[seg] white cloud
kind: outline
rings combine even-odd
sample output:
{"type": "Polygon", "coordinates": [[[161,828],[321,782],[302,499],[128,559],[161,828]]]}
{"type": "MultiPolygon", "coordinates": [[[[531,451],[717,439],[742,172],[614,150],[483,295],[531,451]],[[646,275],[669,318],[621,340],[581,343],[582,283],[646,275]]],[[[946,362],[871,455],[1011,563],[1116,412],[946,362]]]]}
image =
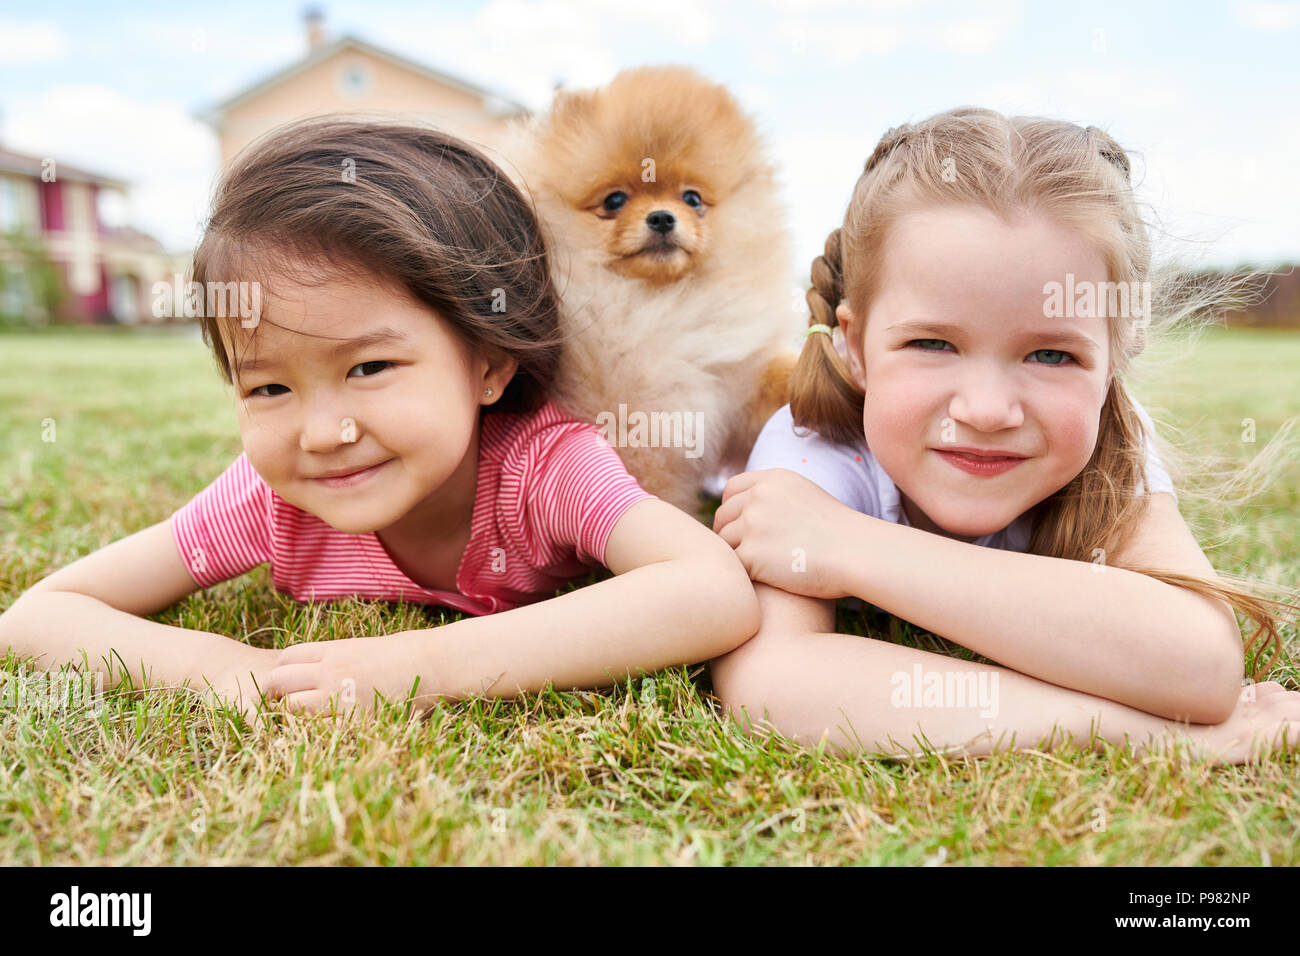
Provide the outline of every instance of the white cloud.
{"type": "MultiPolygon", "coordinates": [[[[305,35],[301,29],[249,30],[232,21],[216,18],[164,20],[150,18],[133,21],[127,28],[134,41],[155,69],[183,69],[202,76],[204,83],[204,102],[193,106],[207,108],[297,61],[307,53],[305,35]]],[[[112,41],[95,41],[95,46],[112,41]]]]}
{"type": "MultiPolygon", "coordinates": [[[[1127,109],[1141,111],[1157,111],[1170,109],[1181,105],[1182,97],[1165,82],[1158,81],[1150,75],[1140,71],[1121,69],[1099,70],[1086,69],[1068,71],[1065,76],[1065,87],[1070,91],[1082,95],[1084,99],[1096,101],[1098,108],[1122,101],[1127,109]]],[[[1091,115],[1096,111],[1083,111],[1091,115]]]]}
{"type": "Polygon", "coordinates": [[[986,19],[968,19],[950,24],[941,31],[939,41],[941,46],[961,53],[980,53],[989,52],[1000,44],[1006,32],[1008,24],[1000,19],[988,18],[986,19]]]}
{"type": "Polygon", "coordinates": [[[718,41],[721,31],[716,14],[693,0],[661,0],[655,4],[612,4],[595,0],[493,0],[465,20],[441,12],[414,13],[393,24],[374,22],[367,25],[366,39],[418,61],[513,95],[535,110],[548,106],[557,79],[570,89],[602,85],[623,67],[638,64],[621,62],[615,50],[626,47],[629,37],[641,39],[661,37],[670,45],[702,48],[718,41]],[[437,36],[434,48],[412,39],[437,36]]]}
{"type": "Polygon", "coordinates": [[[1146,176],[1138,193],[1155,208],[1163,234],[1156,237],[1168,250],[1190,259],[1231,265],[1245,259],[1265,263],[1296,257],[1295,222],[1300,221],[1300,192],[1278,187],[1294,180],[1291,158],[1300,152],[1300,130],[1281,136],[1269,149],[1261,149],[1253,140],[1250,118],[1242,116],[1239,130],[1224,130],[1224,135],[1211,141],[1191,130],[1174,127],[1143,149],[1146,176]]]}
{"type": "Polygon", "coordinates": [[[913,7],[913,0],[768,0],[768,6],[782,13],[802,15],[814,10],[831,10],[858,16],[864,13],[879,15],[893,14],[913,7]]]}
{"type": "Polygon", "coordinates": [[[773,158],[777,165],[784,199],[789,209],[794,248],[795,275],[796,281],[806,281],[812,260],[822,253],[826,238],[830,231],[841,225],[850,197],[864,164],[886,127],[877,123],[858,124],[864,132],[835,131],[773,137],[773,158]]]}
{"type": "Polygon", "coordinates": [[[858,19],[838,20],[822,18],[787,18],[773,23],[767,32],[772,48],[786,51],[787,56],[776,58],[765,55],[754,60],[754,64],[768,73],[785,72],[793,63],[806,65],[811,62],[841,66],[861,63],[866,57],[889,55],[901,47],[904,39],[902,29],[891,25],[862,23],[858,19]]]}
{"type": "Polygon", "coordinates": [[[62,60],[67,52],[67,39],[62,31],[46,21],[23,22],[10,20],[0,20],[0,64],[35,63],[62,60]]]}
{"type": "Polygon", "coordinates": [[[1234,11],[1238,22],[1247,27],[1269,32],[1285,31],[1293,28],[1300,23],[1300,3],[1255,2],[1238,2],[1234,4],[1234,11]]]}
{"type": "Polygon", "coordinates": [[[971,101],[976,105],[999,111],[1009,115],[1032,114],[1038,112],[1040,108],[1034,105],[1039,101],[1040,91],[1029,83],[995,83],[981,89],[971,101]]]}
{"type": "Polygon", "coordinates": [[[547,0],[548,3],[563,6],[577,5],[586,15],[613,14],[614,25],[632,25],[666,33],[690,46],[702,46],[712,42],[719,36],[720,30],[715,13],[698,0],[657,0],[653,3],[608,3],[597,0],[547,0]]]}
{"type": "Polygon", "coordinates": [[[14,100],[6,120],[6,144],[16,150],[55,159],[91,171],[127,180],[130,184],[126,222],[154,235],[170,249],[188,247],[197,240],[199,224],[204,216],[217,169],[217,147],[212,131],[196,120],[182,104],[166,100],[142,102],[100,85],[57,86],[34,98],[14,100]]]}
{"type": "Polygon", "coordinates": [[[745,110],[752,114],[759,114],[766,110],[771,104],[771,98],[768,90],[762,85],[750,83],[742,83],[730,85],[730,91],[745,110]]]}
{"type": "MultiPolygon", "coordinates": [[[[837,65],[855,64],[870,56],[885,56],[902,47],[908,32],[901,23],[902,17],[912,6],[911,0],[769,0],[768,5],[776,15],[770,18],[767,31],[775,46],[787,48],[794,56],[811,57],[837,65]]],[[[769,61],[766,72],[780,72],[788,64],[769,61]]]]}

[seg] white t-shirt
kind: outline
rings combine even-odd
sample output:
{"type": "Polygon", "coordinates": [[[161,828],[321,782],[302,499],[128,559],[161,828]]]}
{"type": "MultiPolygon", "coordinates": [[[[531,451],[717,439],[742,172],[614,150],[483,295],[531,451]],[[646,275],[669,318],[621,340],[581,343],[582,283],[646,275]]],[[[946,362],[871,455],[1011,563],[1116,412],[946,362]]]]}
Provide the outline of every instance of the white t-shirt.
{"type": "MultiPolygon", "coordinates": [[[[861,513],[904,525],[910,525],[902,508],[899,489],[863,444],[851,446],[834,443],[807,429],[802,437],[796,433],[789,404],[777,411],[762,428],[748,459],[745,471],[782,467],[808,478],[845,505],[861,513]]],[[[976,539],[973,544],[1024,553],[1029,544],[1033,524],[1027,514],[1017,518],[1007,527],[976,539]]],[[[1171,479],[1158,460],[1151,442],[1147,441],[1146,475],[1152,491],[1174,494],[1171,479]]],[[[1135,400],[1135,407],[1147,431],[1155,435],[1154,423],[1135,400]]],[[[1143,485],[1139,481],[1138,494],[1143,494],[1143,485]]]]}

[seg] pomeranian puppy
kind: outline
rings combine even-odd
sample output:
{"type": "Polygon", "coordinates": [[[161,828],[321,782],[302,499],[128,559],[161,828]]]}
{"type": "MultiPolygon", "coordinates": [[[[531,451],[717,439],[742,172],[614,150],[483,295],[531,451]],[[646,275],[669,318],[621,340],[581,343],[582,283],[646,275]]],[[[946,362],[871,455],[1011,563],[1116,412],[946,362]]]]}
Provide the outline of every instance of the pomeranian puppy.
{"type": "Polygon", "coordinates": [[[788,398],[788,377],[797,357],[800,317],[793,311],[790,242],[773,172],[753,123],[725,88],[684,67],[644,67],[621,72],[603,89],[557,92],[551,111],[515,127],[502,146],[510,167],[533,198],[548,240],[566,342],[554,396],[578,418],[595,423],[645,490],[700,518],[701,492],[719,494],[726,478],[741,471],[761,426],[788,398]]]}

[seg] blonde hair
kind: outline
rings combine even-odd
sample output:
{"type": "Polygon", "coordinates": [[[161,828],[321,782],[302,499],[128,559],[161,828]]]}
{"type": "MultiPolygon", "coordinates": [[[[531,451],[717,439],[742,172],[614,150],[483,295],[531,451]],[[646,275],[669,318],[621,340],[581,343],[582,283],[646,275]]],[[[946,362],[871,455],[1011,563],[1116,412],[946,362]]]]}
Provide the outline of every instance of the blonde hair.
{"type": "MultiPolygon", "coordinates": [[[[1111,383],[1102,408],[1095,452],[1079,476],[1032,508],[1031,553],[1086,562],[1119,549],[1150,499],[1135,492],[1144,474],[1147,436],[1123,378],[1152,336],[1163,335],[1179,325],[1201,327],[1250,286],[1250,277],[1191,282],[1171,269],[1168,276],[1152,277],[1150,240],[1131,189],[1129,156],[1111,137],[1097,128],[1037,117],[1007,117],[989,110],[967,107],[942,112],[920,123],[890,129],[876,146],[855,186],[842,227],[833,231],[811,269],[810,324],[823,323],[841,337],[834,309],[843,300],[862,321],[880,280],[884,244],[891,225],[905,212],[926,205],[975,204],[1009,218],[1025,210],[1040,213],[1059,225],[1079,231],[1103,257],[1111,283],[1152,282],[1151,315],[1138,320],[1109,316],[1111,383]]],[[[864,394],[831,335],[808,335],[791,378],[791,409],[794,422],[840,444],[862,444],[864,394]]],[[[1262,597],[1256,582],[1235,576],[1202,577],[1158,568],[1123,567],[1228,603],[1257,625],[1244,651],[1256,650],[1255,679],[1270,670],[1280,654],[1279,619],[1296,616],[1298,605],[1262,597]],[[1263,651],[1273,654],[1263,665],[1263,651]]],[[[1272,477],[1282,465],[1291,421],[1251,464],[1255,476],[1272,477]]],[[[1161,441],[1158,445],[1163,463],[1176,479],[1192,472],[1182,451],[1161,441]]],[[[1246,479],[1236,473],[1213,492],[1189,495],[1223,503],[1228,485],[1239,489],[1246,479]]],[[[863,321],[844,347],[861,355],[863,321]]]]}

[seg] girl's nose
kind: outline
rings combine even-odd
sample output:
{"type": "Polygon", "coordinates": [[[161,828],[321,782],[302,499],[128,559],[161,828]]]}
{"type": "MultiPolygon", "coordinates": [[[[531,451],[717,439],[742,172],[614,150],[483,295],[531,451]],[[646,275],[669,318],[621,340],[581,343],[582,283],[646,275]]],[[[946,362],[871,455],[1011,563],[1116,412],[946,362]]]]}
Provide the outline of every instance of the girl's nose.
{"type": "Polygon", "coordinates": [[[318,395],[305,404],[299,442],[301,450],[312,452],[331,452],[341,445],[353,443],[357,440],[358,427],[355,417],[348,414],[341,404],[329,396],[318,395]]]}
{"type": "Polygon", "coordinates": [[[962,376],[950,401],[949,412],[952,418],[982,432],[993,432],[1021,426],[1025,420],[1017,387],[1001,372],[990,368],[982,370],[970,369],[962,376]]]}

